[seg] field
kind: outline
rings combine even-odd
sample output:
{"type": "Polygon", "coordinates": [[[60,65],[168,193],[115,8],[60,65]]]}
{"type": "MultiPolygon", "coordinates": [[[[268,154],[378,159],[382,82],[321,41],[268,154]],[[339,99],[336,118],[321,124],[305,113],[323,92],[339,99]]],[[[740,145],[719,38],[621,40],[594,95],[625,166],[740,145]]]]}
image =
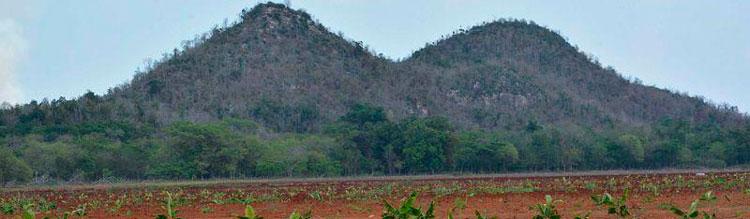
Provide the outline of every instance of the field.
{"type": "Polygon", "coordinates": [[[384,200],[397,208],[415,191],[418,195],[414,204],[425,212],[433,200],[436,218],[447,218],[450,212],[455,218],[477,218],[476,211],[486,217],[495,216],[502,218],[531,218],[540,213],[537,204],[545,202],[545,197],[549,195],[554,206],[542,205],[543,210],[555,210],[564,218],[574,218],[575,214],[583,216],[590,212],[590,218],[618,218],[617,214],[608,215],[608,206],[614,207],[618,214],[624,206],[633,218],[679,218],[671,209],[677,208],[687,211],[693,202],[698,200],[695,210],[722,218],[750,218],[750,172],[717,172],[704,174],[668,172],[651,173],[643,172],[597,172],[570,174],[535,174],[455,176],[367,177],[363,178],[249,180],[132,183],[6,188],[0,196],[1,218],[31,216],[35,218],[154,218],[160,215],[184,218],[237,218],[245,215],[246,206],[252,206],[256,214],[265,218],[288,218],[292,212],[310,212],[314,218],[381,218],[385,209],[384,200]],[[612,195],[612,203],[605,202],[597,206],[591,196],[603,197],[604,192],[612,195]],[[629,191],[628,199],[618,203],[627,187],[629,191]]]}

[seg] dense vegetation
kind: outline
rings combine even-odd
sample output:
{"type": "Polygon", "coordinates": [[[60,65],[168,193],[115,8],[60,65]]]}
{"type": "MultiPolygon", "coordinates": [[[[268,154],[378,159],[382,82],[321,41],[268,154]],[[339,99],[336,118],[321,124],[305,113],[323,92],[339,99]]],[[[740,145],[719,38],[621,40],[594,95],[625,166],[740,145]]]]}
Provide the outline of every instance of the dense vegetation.
{"type": "Polygon", "coordinates": [[[487,131],[479,129],[456,130],[445,117],[412,118],[395,121],[388,119],[383,108],[366,105],[355,105],[337,121],[326,125],[320,133],[274,133],[262,128],[257,122],[229,118],[210,123],[178,122],[156,129],[124,121],[94,121],[73,125],[38,126],[25,131],[22,125],[2,133],[16,137],[5,137],[0,171],[3,182],[25,182],[34,177],[41,182],[51,179],[68,180],[166,179],[177,178],[188,179],[220,177],[311,177],[374,174],[416,174],[450,172],[479,172],[586,170],[678,167],[722,167],[746,164],[750,159],[750,128],[725,130],[709,126],[695,126],[680,120],[665,120],[652,126],[653,130],[634,132],[597,131],[585,129],[572,124],[557,126],[529,122],[524,130],[487,131]]]}
{"type": "Polygon", "coordinates": [[[114,88],[102,97],[91,92],[72,100],[61,98],[14,106],[3,105],[0,111],[0,182],[44,181],[50,179],[72,180],[284,176],[328,176],[374,174],[407,174],[453,172],[485,172],[683,167],[725,167],[750,164],[750,126],[747,117],[728,105],[717,106],[699,98],[643,85],[637,80],[625,80],[611,68],[604,68],[552,31],[526,21],[502,20],[459,31],[416,52],[410,58],[396,62],[373,53],[359,42],[347,41],[340,35],[333,34],[302,11],[291,10],[282,5],[268,3],[241,13],[239,22],[217,28],[175,50],[136,74],[132,82],[114,88]]]}

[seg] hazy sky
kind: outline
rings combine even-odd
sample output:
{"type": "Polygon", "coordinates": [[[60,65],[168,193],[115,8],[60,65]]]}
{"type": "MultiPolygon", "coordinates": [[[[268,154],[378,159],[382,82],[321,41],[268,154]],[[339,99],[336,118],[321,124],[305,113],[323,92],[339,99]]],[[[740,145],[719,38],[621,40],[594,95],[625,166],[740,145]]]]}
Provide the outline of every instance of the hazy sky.
{"type": "MultiPolygon", "coordinates": [[[[680,0],[666,1],[568,1],[390,0],[292,0],[292,7],[304,9],[326,26],[352,39],[362,41],[378,52],[394,58],[404,58],[423,45],[457,29],[500,18],[516,18],[530,20],[558,31],[581,49],[596,56],[605,65],[610,65],[624,75],[640,78],[644,83],[706,97],[714,102],[736,104],[744,113],[750,110],[750,1],[690,1],[680,0]]],[[[227,19],[233,22],[242,8],[252,7],[258,0],[80,0],[70,1],[48,0],[0,0],[0,101],[27,102],[33,99],[79,96],[89,89],[101,95],[109,88],[130,80],[135,70],[148,58],[159,58],[161,54],[179,46],[182,41],[203,33],[227,19]]]]}

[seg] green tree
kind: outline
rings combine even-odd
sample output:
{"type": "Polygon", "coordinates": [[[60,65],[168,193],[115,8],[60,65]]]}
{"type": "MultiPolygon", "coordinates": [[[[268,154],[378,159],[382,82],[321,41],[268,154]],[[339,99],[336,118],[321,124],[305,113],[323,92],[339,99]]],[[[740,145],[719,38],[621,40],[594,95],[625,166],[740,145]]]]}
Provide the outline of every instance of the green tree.
{"type": "Polygon", "coordinates": [[[626,134],[620,136],[617,140],[616,145],[622,148],[623,155],[627,155],[626,158],[627,166],[632,166],[637,165],[643,162],[645,158],[645,150],[643,142],[640,138],[634,135],[630,134],[626,134]]]}
{"type": "Polygon", "coordinates": [[[356,104],[350,108],[348,112],[343,116],[341,118],[342,121],[362,126],[366,124],[374,124],[386,121],[387,117],[382,107],[377,107],[367,104],[356,104]]]}
{"type": "Polygon", "coordinates": [[[503,143],[495,152],[495,154],[505,170],[508,170],[514,164],[519,160],[519,153],[517,149],[513,144],[509,143],[503,143]]]}
{"type": "Polygon", "coordinates": [[[3,146],[0,146],[0,183],[5,184],[12,182],[24,183],[30,180],[32,176],[32,171],[30,167],[24,162],[16,157],[11,150],[3,146]]]}
{"type": "Polygon", "coordinates": [[[402,152],[406,168],[411,172],[434,172],[442,170],[445,166],[446,157],[444,152],[448,145],[448,137],[446,133],[429,126],[425,120],[413,120],[407,124],[406,130],[404,134],[404,143],[402,152]]]}
{"type": "Polygon", "coordinates": [[[245,158],[248,153],[248,148],[242,143],[246,143],[242,137],[230,131],[224,126],[216,124],[203,124],[183,122],[178,122],[166,128],[167,137],[165,147],[161,149],[156,158],[161,163],[152,171],[152,175],[167,174],[161,177],[196,178],[227,177],[238,176],[240,172],[238,168],[239,162],[245,158]],[[177,172],[171,172],[175,170],[180,170],[177,172]]]}
{"type": "Polygon", "coordinates": [[[685,167],[689,167],[694,166],[694,160],[693,153],[689,148],[685,147],[681,147],[678,152],[677,155],[677,160],[681,166],[685,167]]]}
{"type": "Polygon", "coordinates": [[[56,142],[50,143],[37,140],[33,138],[28,138],[23,150],[23,159],[26,160],[37,176],[44,176],[56,179],[68,179],[79,173],[84,173],[88,170],[91,171],[88,165],[81,165],[85,159],[81,151],[75,147],[75,145],[62,142],[56,142]]]}

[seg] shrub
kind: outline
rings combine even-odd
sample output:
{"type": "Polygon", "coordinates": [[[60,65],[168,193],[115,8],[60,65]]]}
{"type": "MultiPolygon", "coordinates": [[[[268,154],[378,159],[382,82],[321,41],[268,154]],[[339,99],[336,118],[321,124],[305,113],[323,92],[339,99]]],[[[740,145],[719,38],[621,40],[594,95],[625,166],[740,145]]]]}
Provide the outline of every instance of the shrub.
{"type": "Polygon", "coordinates": [[[16,182],[23,183],[27,182],[31,179],[32,175],[32,171],[30,167],[24,162],[18,159],[9,149],[5,148],[0,148],[0,183],[5,184],[11,182],[16,182]]]}

